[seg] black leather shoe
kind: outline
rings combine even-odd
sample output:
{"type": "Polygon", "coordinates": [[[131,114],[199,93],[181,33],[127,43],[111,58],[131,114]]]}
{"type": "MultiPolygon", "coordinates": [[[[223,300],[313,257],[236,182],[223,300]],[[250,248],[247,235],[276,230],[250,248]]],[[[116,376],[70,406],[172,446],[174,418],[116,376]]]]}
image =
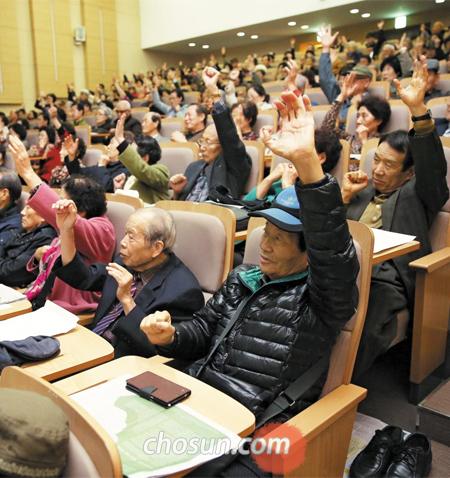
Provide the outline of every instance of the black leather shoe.
{"type": "Polygon", "coordinates": [[[397,451],[386,473],[386,477],[393,478],[419,478],[426,477],[430,471],[432,460],[431,444],[427,437],[421,433],[411,434],[397,451]]]}
{"type": "Polygon", "coordinates": [[[386,426],[384,429],[376,431],[374,436],[366,447],[355,458],[350,468],[349,475],[350,478],[363,478],[382,477],[388,468],[394,455],[393,452],[403,443],[402,436],[402,430],[394,426],[386,426]]]}

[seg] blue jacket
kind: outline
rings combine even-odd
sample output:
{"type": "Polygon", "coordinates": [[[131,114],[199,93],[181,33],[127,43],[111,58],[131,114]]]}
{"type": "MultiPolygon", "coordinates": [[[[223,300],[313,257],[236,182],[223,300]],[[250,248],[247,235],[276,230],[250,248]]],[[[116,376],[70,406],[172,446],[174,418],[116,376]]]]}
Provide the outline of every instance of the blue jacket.
{"type": "Polygon", "coordinates": [[[0,211],[0,247],[7,243],[15,233],[21,230],[21,216],[19,208],[17,205],[13,204],[7,208],[0,211]]]}
{"type": "MultiPolygon", "coordinates": [[[[144,287],[135,298],[136,307],[127,315],[122,314],[115,323],[111,330],[117,339],[114,345],[116,357],[127,355],[138,355],[148,357],[157,353],[155,348],[140,329],[140,323],[145,316],[160,310],[167,310],[171,315],[172,321],[176,322],[189,318],[204,305],[204,298],[199,283],[190,270],[174,254],[170,254],[168,259],[162,267],[144,287]]],[[[91,328],[95,328],[96,324],[107,314],[116,300],[117,282],[106,271],[106,266],[102,264],[86,265],[78,253],[72,262],[63,267],[60,257],[55,264],[54,269],[57,276],[71,286],[82,290],[97,291],[102,291],[102,297],[97,309],[91,328]]],[[[116,256],[115,262],[123,266],[122,261],[116,256]]]]}

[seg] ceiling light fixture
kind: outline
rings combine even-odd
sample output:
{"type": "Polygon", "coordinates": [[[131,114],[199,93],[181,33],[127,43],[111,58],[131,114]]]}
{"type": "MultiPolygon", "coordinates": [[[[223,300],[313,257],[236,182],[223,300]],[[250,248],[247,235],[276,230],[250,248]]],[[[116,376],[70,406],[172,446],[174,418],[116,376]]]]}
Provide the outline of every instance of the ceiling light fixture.
{"type": "Polygon", "coordinates": [[[353,9],[351,9],[350,12],[351,14],[355,14],[359,13],[359,9],[355,8],[353,9]]]}
{"type": "Polygon", "coordinates": [[[208,49],[210,46],[207,44],[203,44],[205,45],[202,45],[203,50],[204,49],[208,49]]]}
{"type": "Polygon", "coordinates": [[[435,3],[440,4],[438,3],[443,3],[446,1],[444,0],[435,0],[435,3]]]}
{"type": "Polygon", "coordinates": [[[245,36],[245,32],[239,31],[241,32],[237,32],[237,36],[239,37],[243,37],[245,36]]]}
{"type": "Polygon", "coordinates": [[[309,25],[302,25],[301,28],[303,30],[307,30],[309,27],[309,25]]]}
{"type": "Polygon", "coordinates": [[[364,13],[360,16],[363,18],[368,18],[372,15],[369,13],[364,13]]]}
{"type": "Polygon", "coordinates": [[[196,45],[196,43],[192,42],[187,45],[190,47],[195,47],[196,45]]]}
{"type": "Polygon", "coordinates": [[[405,16],[400,16],[395,18],[395,24],[394,22],[395,29],[402,29],[406,27],[407,21],[407,17],[405,16]]]}
{"type": "Polygon", "coordinates": [[[296,22],[294,21],[289,21],[288,24],[288,26],[292,26],[290,27],[295,26],[296,26],[296,22]]]}
{"type": "Polygon", "coordinates": [[[252,34],[250,38],[253,39],[258,39],[259,38],[258,35],[254,34],[253,35],[252,34]]]}

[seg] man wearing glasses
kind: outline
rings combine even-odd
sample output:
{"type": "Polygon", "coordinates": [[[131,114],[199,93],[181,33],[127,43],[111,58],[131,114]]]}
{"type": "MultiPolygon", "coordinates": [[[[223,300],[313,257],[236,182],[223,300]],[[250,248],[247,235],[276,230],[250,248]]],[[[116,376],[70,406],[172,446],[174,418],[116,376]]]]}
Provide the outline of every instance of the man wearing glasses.
{"type": "Polygon", "coordinates": [[[229,110],[222,99],[217,84],[219,72],[209,67],[203,71],[203,80],[208,91],[215,99],[212,114],[214,124],[207,127],[198,143],[200,147],[199,160],[192,163],[188,166],[184,174],[177,174],[171,177],[169,185],[174,190],[174,199],[201,202],[207,200],[220,187],[225,187],[233,198],[238,198],[242,195],[251,170],[251,160],[246,151],[245,146],[239,137],[229,110]]]}
{"type": "Polygon", "coordinates": [[[131,106],[129,102],[125,100],[122,100],[117,103],[116,110],[117,116],[119,117],[124,113],[126,117],[124,127],[125,131],[130,131],[134,136],[136,138],[142,135],[142,127],[140,122],[135,118],[131,114],[131,106]]]}

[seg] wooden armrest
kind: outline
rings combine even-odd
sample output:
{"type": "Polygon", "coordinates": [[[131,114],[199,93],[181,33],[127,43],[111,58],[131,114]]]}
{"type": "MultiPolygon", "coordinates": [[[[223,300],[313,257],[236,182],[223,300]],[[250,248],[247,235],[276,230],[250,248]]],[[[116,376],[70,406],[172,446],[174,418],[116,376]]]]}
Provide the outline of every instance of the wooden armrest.
{"type": "Polygon", "coordinates": [[[450,261],[450,247],[445,247],[445,248],[418,259],[409,263],[409,266],[416,269],[421,269],[425,270],[430,273],[437,269],[447,265],[450,261]]]}
{"type": "Polygon", "coordinates": [[[174,359],[167,357],[165,357],[160,355],[156,355],[148,359],[149,361],[153,363],[164,364],[174,359]]]}
{"type": "Polygon", "coordinates": [[[91,324],[95,316],[95,313],[88,313],[84,314],[79,314],[77,315],[79,319],[78,322],[79,325],[85,326],[91,324]]]}
{"type": "Polygon", "coordinates": [[[295,426],[301,430],[303,437],[309,441],[313,439],[359,403],[367,396],[367,390],[361,387],[351,384],[340,386],[294,417],[287,422],[291,425],[295,426]]]}

